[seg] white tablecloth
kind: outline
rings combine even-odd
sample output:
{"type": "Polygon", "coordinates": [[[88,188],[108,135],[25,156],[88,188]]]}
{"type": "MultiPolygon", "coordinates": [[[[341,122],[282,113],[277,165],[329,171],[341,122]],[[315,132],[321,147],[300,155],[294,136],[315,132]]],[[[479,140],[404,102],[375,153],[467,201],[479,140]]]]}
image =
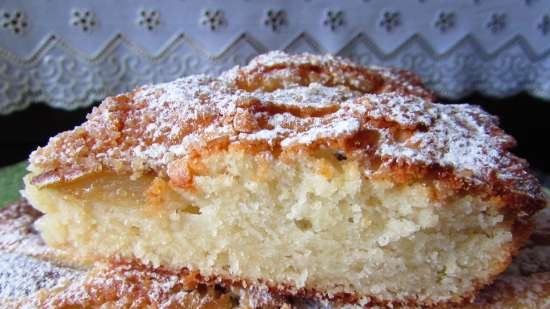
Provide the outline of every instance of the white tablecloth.
{"type": "Polygon", "coordinates": [[[276,1],[250,0],[217,1],[169,0],[158,1],[144,0],[3,0],[0,4],[0,114],[23,108],[32,102],[41,101],[56,107],[68,109],[87,105],[108,95],[128,90],[138,85],[169,80],[195,73],[215,73],[241,63],[266,50],[279,49],[295,52],[335,53],[363,63],[408,68],[420,74],[427,85],[442,97],[459,99],[475,91],[502,98],[523,91],[550,100],[550,0],[414,0],[400,1],[362,0],[280,0],[276,1]]]}

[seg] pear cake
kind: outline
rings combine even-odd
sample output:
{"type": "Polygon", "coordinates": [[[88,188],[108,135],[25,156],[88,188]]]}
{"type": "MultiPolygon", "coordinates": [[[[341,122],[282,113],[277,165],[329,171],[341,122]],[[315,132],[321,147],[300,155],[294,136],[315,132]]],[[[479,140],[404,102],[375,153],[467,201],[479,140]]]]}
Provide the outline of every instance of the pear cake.
{"type": "Polygon", "coordinates": [[[201,282],[268,289],[272,294],[342,302],[388,306],[412,305],[426,307],[470,301],[479,289],[491,283],[510,264],[512,257],[531,234],[532,214],[545,204],[539,183],[528,171],[527,163],[509,152],[515,140],[499,128],[497,119],[475,106],[464,104],[437,104],[414,75],[402,71],[363,67],[333,56],[293,55],[274,52],[254,58],[248,65],[227,71],[217,78],[202,75],[186,77],[168,83],[146,86],[105,100],[89,114],[84,124],[51,138],[48,144],[32,153],[23,193],[33,206],[45,214],[35,224],[46,243],[84,262],[120,258],[176,271],[183,269],[196,273],[201,282]]]}

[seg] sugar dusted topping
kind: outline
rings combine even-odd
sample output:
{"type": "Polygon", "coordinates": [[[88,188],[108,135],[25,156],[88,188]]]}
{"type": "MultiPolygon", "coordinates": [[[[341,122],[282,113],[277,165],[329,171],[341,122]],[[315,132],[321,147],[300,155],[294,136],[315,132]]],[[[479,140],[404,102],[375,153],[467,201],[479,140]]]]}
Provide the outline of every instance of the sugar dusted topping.
{"type": "Polygon", "coordinates": [[[44,257],[55,255],[52,249],[47,247],[33,226],[34,221],[41,216],[41,213],[33,208],[26,201],[20,201],[2,209],[0,213],[0,251],[18,254],[23,254],[31,256],[44,257]]]}
{"type": "MultiPolygon", "coordinates": [[[[160,271],[154,271],[146,266],[127,263],[97,264],[96,267],[78,280],[73,282],[59,293],[52,293],[43,299],[35,299],[34,303],[40,307],[51,308],[94,308],[109,304],[114,308],[183,308],[194,303],[198,308],[200,304],[207,304],[216,300],[213,291],[203,297],[196,291],[187,292],[197,286],[190,286],[186,277],[160,271]]],[[[220,308],[230,308],[225,305],[220,308]]]]}
{"type": "Polygon", "coordinates": [[[247,66],[237,67],[222,74],[221,78],[234,87],[250,91],[254,90],[271,91],[280,88],[285,88],[300,85],[304,86],[316,82],[330,87],[339,86],[345,86],[350,89],[364,93],[372,93],[395,92],[423,97],[429,100],[434,100],[433,95],[423,87],[419,78],[410,72],[398,69],[374,67],[366,67],[356,64],[349,60],[328,54],[322,55],[316,55],[305,53],[292,56],[280,51],[273,51],[254,58],[247,66]]]}
{"type": "Polygon", "coordinates": [[[306,53],[302,54],[289,58],[288,54],[280,51],[273,51],[268,53],[260,55],[251,60],[248,67],[252,68],[261,67],[259,66],[271,67],[279,65],[282,63],[289,64],[304,65],[308,65],[325,64],[338,61],[340,65],[344,65],[352,67],[358,67],[355,63],[345,59],[336,57],[329,54],[319,55],[315,55],[306,53]]]}
{"type": "Polygon", "coordinates": [[[15,300],[29,296],[41,289],[50,289],[64,285],[68,282],[73,280],[80,275],[79,271],[65,267],[60,267],[50,262],[21,254],[0,252],[0,300],[15,300]]]}
{"type": "Polygon", "coordinates": [[[515,145],[514,139],[498,128],[498,119],[486,113],[478,107],[466,104],[427,104],[421,100],[387,95],[367,95],[368,102],[377,102],[376,107],[367,115],[373,119],[380,119],[396,123],[402,128],[415,130],[412,134],[401,143],[394,142],[388,137],[386,142],[381,142],[378,153],[383,157],[392,158],[393,161],[406,161],[430,165],[435,164],[442,167],[452,168],[459,174],[468,174],[467,179],[476,184],[481,184],[496,180],[506,180],[515,181],[515,189],[527,191],[537,184],[522,180],[526,174],[524,162],[505,150],[515,145]]]}
{"type": "Polygon", "coordinates": [[[51,139],[46,147],[40,148],[31,155],[31,168],[37,175],[32,182],[41,185],[74,179],[82,175],[105,169],[134,174],[152,172],[167,178],[167,169],[172,162],[185,159],[193,152],[200,151],[215,142],[220,150],[229,145],[252,145],[262,150],[291,153],[301,150],[316,150],[323,146],[365,163],[366,176],[393,175],[398,168],[401,176],[434,178],[451,184],[446,189],[466,190],[477,189],[488,195],[504,199],[507,205],[530,212],[543,204],[542,194],[537,180],[527,172],[527,163],[508,152],[515,142],[498,127],[498,120],[475,106],[435,104],[425,97],[402,95],[411,91],[395,88],[400,84],[409,89],[415,82],[411,76],[408,83],[400,82],[382,69],[367,69],[333,56],[287,55],[279,52],[259,57],[243,68],[238,67],[224,74],[219,79],[205,76],[193,76],[162,84],[142,87],[133,92],[107,99],[89,115],[85,123],[71,131],[62,133],[51,139]],[[300,78],[295,82],[285,74],[289,72],[300,78]]]}
{"type": "Polygon", "coordinates": [[[33,227],[34,221],[41,215],[25,201],[20,201],[2,209],[0,213],[0,308],[3,302],[14,301],[31,295],[42,289],[51,289],[61,287],[80,276],[82,272],[70,267],[61,266],[48,260],[55,255],[44,243],[33,227]]]}
{"type": "Polygon", "coordinates": [[[354,92],[344,87],[325,87],[318,83],[312,83],[305,87],[293,87],[291,91],[285,88],[278,89],[271,92],[254,91],[253,95],[261,101],[268,102],[284,107],[293,108],[300,110],[309,110],[338,107],[339,103],[351,98],[356,97],[361,93],[354,92]]]}

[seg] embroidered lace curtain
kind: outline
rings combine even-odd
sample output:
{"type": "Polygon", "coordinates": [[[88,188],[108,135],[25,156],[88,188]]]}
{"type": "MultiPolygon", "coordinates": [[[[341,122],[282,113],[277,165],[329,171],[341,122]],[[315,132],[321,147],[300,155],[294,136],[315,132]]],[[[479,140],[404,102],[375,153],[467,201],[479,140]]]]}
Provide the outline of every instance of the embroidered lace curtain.
{"type": "Polygon", "coordinates": [[[129,90],[139,85],[164,81],[195,73],[215,74],[269,50],[277,49],[295,52],[333,53],[350,58],[363,64],[401,67],[416,71],[428,86],[443,98],[459,99],[475,91],[491,96],[504,97],[525,91],[536,97],[550,100],[550,0],[465,0],[459,1],[437,0],[386,1],[376,0],[281,0],[277,1],[257,0],[211,1],[176,0],[153,1],[143,0],[73,0],[3,0],[0,4],[0,114],[24,108],[31,102],[44,102],[52,106],[67,109],[88,105],[109,95],[129,90]]]}

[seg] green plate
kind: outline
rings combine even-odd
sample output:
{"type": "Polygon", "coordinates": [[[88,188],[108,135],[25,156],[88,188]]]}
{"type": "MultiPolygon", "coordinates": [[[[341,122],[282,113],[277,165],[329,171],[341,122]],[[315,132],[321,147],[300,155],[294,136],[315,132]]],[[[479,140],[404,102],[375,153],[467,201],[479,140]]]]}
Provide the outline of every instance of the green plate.
{"type": "Polygon", "coordinates": [[[12,202],[20,198],[19,190],[21,190],[23,186],[22,177],[26,174],[26,170],[27,162],[23,161],[13,165],[1,168],[0,169],[0,208],[5,206],[7,203],[12,202]]]}

